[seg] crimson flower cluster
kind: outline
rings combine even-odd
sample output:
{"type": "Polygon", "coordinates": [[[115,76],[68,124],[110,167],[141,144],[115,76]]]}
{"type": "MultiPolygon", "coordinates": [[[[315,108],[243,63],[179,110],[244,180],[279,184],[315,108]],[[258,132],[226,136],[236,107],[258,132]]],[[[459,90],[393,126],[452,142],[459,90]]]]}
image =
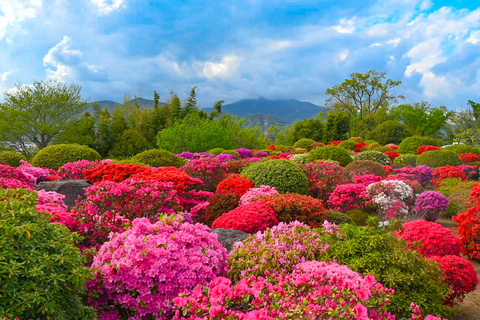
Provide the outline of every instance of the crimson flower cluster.
{"type": "Polygon", "coordinates": [[[238,174],[234,174],[229,176],[219,183],[216,190],[216,194],[222,194],[229,193],[234,194],[240,197],[244,195],[248,190],[254,187],[254,183],[246,177],[243,177],[238,174]]]}
{"type": "Polygon", "coordinates": [[[422,155],[420,154],[424,153],[428,151],[437,150],[442,150],[442,148],[436,146],[430,145],[423,145],[425,146],[420,146],[417,150],[417,155],[422,155]]]}
{"type": "Polygon", "coordinates": [[[466,163],[471,163],[476,162],[480,160],[480,157],[478,155],[471,153],[467,153],[465,154],[460,154],[458,155],[463,162],[466,163]]]}
{"type": "Polygon", "coordinates": [[[89,182],[94,183],[98,183],[104,181],[122,182],[127,179],[131,176],[143,172],[147,172],[152,169],[142,166],[138,165],[126,164],[117,164],[109,163],[104,165],[90,169],[87,169],[83,171],[84,176],[89,182]]]}
{"type": "Polygon", "coordinates": [[[321,200],[326,201],[337,185],[343,183],[344,179],[342,176],[345,168],[331,161],[316,161],[305,164],[300,165],[304,171],[309,181],[310,187],[310,195],[321,200]]]}
{"type": "Polygon", "coordinates": [[[180,168],[180,170],[188,174],[189,176],[200,179],[204,182],[205,188],[207,191],[214,192],[218,184],[226,177],[228,170],[226,164],[217,159],[207,158],[201,158],[203,159],[189,160],[185,165],[180,168]]]}
{"type": "Polygon", "coordinates": [[[466,181],[466,176],[464,172],[459,168],[452,166],[447,166],[449,165],[442,167],[441,167],[434,169],[432,175],[432,179],[431,181],[435,188],[436,188],[440,187],[440,183],[443,179],[450,178],[457,178],[461,180],[462,181],[466,181]]]}

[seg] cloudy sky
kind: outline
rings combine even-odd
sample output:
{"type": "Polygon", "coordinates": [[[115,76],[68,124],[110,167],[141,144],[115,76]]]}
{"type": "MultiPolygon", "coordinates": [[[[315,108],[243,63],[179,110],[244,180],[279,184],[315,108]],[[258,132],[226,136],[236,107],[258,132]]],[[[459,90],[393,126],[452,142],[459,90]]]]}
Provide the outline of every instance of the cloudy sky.
{"type": "Polygon", "coordinates": [[[29,84],[34,80],[54,80],[82,85],[84,98],[121,101],[124,93],[139,94],[153,100],[153,89],[158,91],[163,102],[173,89],[182,99],[193,85],[198,87],[197,94],[200,105],[208,108],[216,100],[223,99],[230,103],[241,99],[263,97],[275,99],[293,98],[323,105],[325,89],[341,82],[353,72],[365,72],[371,69],[387,72],[389,78],[404,82],[395,92],[407,96],[407,102],[428,101],[434,106],[445,105],[451,109],[464,108],[468,99],[480,102],[480,3],[476,0],[337,0],[298,1],[294,0],[223,0],[0,0],[0,89],[2,93],[14,87],[15,83],[29,84]]]}

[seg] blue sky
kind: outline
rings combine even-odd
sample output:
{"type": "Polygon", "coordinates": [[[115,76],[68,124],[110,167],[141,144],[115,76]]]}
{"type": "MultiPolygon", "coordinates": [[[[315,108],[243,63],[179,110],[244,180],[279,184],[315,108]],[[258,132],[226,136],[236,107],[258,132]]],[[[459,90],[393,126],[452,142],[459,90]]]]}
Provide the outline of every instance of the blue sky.
{"type": "Polygon", "coordinates": [[[82,94],[91,100],[121,100],[126,92],[153,100],[153,89],[158,91],[163,102],[172,89],[184,98],[192,85],[198,86],[197,95],[201,107],[210,107],[215,100],[224,99],[228,103],[247,98],[297,99],[323,105],[327,88],[341,82],[353,72],[365,72],[371,69],[387,72],[389,78],[404,82],[394,91],[407,97],[406,102],[429,101],[433,106],[446,105],[449,109],[465,108],[467,100],[480,101],[480,6],[476,0],[401,0],[394,1],[332,0],[301,1],[231,0],[220,1],[176,0],[0,0],[0,89],[2,93],[12,89],[15,83],[29,84],[34,80],[54,79],[83,86],[82,94]]]}

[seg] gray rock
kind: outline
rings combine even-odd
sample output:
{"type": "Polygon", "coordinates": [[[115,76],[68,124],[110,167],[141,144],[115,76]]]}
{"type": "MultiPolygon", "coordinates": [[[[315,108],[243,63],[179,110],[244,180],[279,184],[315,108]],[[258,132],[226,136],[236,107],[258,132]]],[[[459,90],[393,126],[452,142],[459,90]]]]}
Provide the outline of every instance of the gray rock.
{"type": "Polygon", "coordinates": [[[57,180],[55,181],[42,181],[36,186],[36,190],[54,191],[58,193],[66,196],[64,201],[68,208],[69,209],[75,205],[75,201],[80,195],[83,199],[85,194],[85,189],[93,185],[86,180],[57,180]]]}
{"type": "Polygon", "coordinates": [[[218,235],[218,240],[227,250],[229,252],[231,251],[235,242],[241,242],[250,236],[251,235],[238,230],[234,230],[219,228],[211,230],[211,233],[214,233],[218,235]]]}

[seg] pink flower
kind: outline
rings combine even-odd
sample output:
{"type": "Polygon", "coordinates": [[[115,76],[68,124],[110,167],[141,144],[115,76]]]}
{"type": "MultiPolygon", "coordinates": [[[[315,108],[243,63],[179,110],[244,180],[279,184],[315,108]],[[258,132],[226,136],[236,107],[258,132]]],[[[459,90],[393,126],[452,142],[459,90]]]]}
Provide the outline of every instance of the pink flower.
{"type": "Polygon", "coordinates": [[[354,307],[355,314],[356,320],[369,320],[367,309],[364,305],[360,304],[354,307]]]}

